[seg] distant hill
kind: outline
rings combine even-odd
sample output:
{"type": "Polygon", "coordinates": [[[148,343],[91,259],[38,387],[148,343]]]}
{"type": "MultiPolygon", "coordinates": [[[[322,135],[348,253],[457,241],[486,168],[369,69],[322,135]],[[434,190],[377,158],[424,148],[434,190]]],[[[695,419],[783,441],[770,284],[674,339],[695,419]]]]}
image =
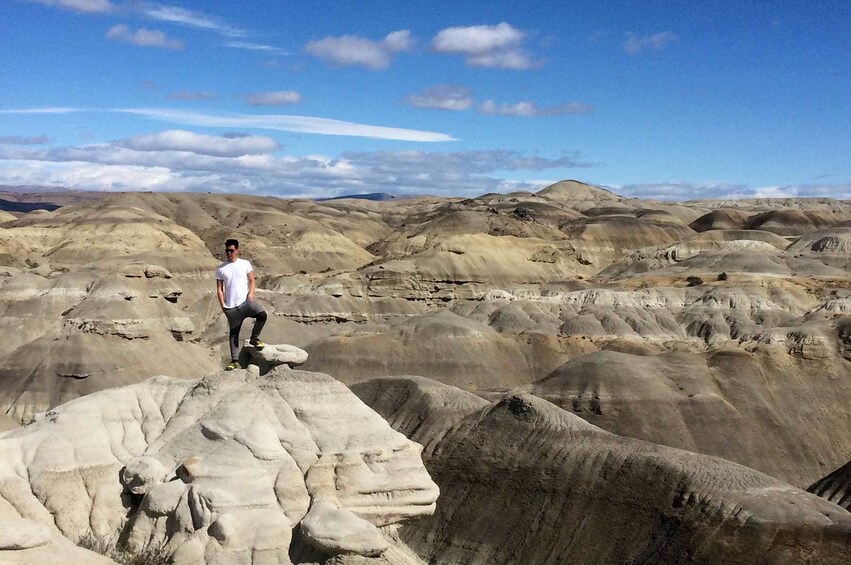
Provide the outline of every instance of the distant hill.
{"type": "Polygon", "coordinates": [[[32,211],[41,209],[42,210],[52,211],[58,209],[60,205],[42,202],[20,202],[7,200],[0,198],[0,210],[8,212],[14,212],[27,213],[32,211]]]}
{"type": "Polygon", "coordinates": [[[397,199],[397,196],[387,193],[369,193],[365,194],[356,194],[317,199],[317,201],[322,201],[346,199],[358,199],[376,201],[383,201],[397,199]]]}
{"type": "Polygon", "coordinates": [[[43,210],[52,211],[63,206],[78,204],[107,197],[115,193],[103,191],[80,191],[57,187],[33,186],[20,186],[0,185],[0,210],[15,213],[26,213],[36,210],[43,210]]]}

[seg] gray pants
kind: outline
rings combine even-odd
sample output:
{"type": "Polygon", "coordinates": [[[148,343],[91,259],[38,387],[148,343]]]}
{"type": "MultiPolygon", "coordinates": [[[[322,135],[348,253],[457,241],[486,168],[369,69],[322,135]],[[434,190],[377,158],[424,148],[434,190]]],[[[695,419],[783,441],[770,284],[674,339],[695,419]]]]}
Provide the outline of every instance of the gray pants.
{"type": "Polygon", "coordinates": [[[234,308],[225,308],[224,310],[229,326],[229,341],[230,353],[232,361],[237,361],[239,354],[239,335],[242,323],[247,318],[254,318],[255,320],[251,335],[252,339],[258,338],[264,326],[268,316],[261,306],[254,301],[247,300],[234,308]]]}

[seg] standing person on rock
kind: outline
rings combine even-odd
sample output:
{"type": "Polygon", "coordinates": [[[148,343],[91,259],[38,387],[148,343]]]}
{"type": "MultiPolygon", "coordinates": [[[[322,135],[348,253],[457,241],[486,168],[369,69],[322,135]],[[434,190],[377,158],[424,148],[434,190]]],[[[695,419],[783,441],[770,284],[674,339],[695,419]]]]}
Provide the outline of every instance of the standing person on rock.
{"type": "Polygon", "coordinates": [[[249,343],[258,350],[262,350],[265,344],[258,339],[267,319],[267,313],[254,300],[256,287],[252,264],[247,260],[238,258],[239,242],[235,239],[228,239],[225,243],[226,260],[216,268],[217,291],[218,301],[227,319],[229,327],[229,343],[231,362],[225,370],[233,370],[239,368],[238,358],[239,352],[239,335],[242,323],[247,318],[255,318],[249,343]]]}

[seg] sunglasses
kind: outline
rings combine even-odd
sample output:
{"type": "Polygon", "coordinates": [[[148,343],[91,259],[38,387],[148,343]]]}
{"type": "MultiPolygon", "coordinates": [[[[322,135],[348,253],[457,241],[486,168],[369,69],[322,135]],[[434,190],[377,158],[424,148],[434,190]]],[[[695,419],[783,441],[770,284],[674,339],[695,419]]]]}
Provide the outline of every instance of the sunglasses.
{"type": "Polygon", "coordinates": [[[229,254],[237,251],[237,249],[233,248],[234,249],[227,248],[226,247],[225,252],[229,254]]]}

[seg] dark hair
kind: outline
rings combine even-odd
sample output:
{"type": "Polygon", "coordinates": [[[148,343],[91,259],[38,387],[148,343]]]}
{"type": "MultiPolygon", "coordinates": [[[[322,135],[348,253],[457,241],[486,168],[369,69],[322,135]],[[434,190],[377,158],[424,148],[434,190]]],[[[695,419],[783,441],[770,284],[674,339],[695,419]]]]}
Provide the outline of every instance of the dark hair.
{"type": "Polygon", "coordinates": [[[227,239],[225,243],[225,247],[226,247],[233,245],[237,250],[239,247],[239,243],[237,239],[227,239]]]}

